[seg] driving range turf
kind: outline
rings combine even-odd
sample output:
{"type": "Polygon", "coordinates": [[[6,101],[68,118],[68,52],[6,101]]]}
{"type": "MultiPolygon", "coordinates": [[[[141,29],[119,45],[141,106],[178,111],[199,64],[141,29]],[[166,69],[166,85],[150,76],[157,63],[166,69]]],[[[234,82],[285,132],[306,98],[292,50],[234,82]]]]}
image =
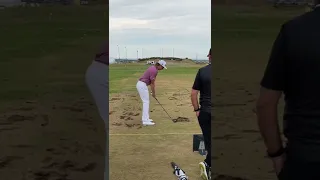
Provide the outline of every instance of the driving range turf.
{"type": "Polygon", "coordinates": [[[122,65],[124,64],[110,65],[110,113],[110,165],[111,179],[150,179],[175,179],[176,177],[172,174],[171,161],[177,162],[186,172],[190,179],[200,179],[198,163],[205,158],[196,152],[192,152],[192,138],[193,134],[201,134],[199,126],[191,105],[190,97],[190,93],[197,70],[205,64],[199,65],[190,62],[182,63],[170,63],[170,60],[167,65],[168,69],[159,72],[156,81],[156,97],[172,118],[176,118],[181,117],[189,120],[187,121],[173,123],[157,102],[150,95],[150,117],[157,124],[154,126],[141,126],[142,103],[136,88],[136,81],[149,66],[142,63],[122,65]],[[123,172],[121,169],[127,169],[123,172]]]}
{"type": "MultiPolygon", "coordinates": [[[[284,8],[274,9],[271,5],[243,6],[232,5],[228,6],[217,5],[213,7],[212,26],[213,74],[213,87],[214,119],[212,122],[213,171],[214,175],[214,179],[227,180],[273,180],[277,179],[274,172],[269,159],[265,158],[266,150],[257,127],[256,116],[253,111],[260,87],[259,84],[263,74],[269,55],[272,45],[281,27],[282,23],[304,12],[305,8],[284,8]]],[[[282,116],[279,115],[280,125],[282,125],[282,116]]],[[[282,113],[283,104],[278,108],[282,113]]]]}

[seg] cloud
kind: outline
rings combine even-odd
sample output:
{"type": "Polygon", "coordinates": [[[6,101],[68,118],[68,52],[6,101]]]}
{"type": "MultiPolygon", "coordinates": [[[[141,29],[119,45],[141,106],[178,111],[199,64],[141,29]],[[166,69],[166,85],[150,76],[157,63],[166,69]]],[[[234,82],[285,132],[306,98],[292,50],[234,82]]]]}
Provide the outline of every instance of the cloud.
{"type": "Polygon", "coordinates": [[[113,31],[121,30],[123,29],[143,27],[143,26],[147,27],[149,21],[145,20],[134,19],[128,18],[110,18],[110,25],[109,29],[113,31]]]}
{"type": "Polygon", "coordinates": [[[207,59],[206,56],[211,43],[211,1],[207,0],[200,0],[196,1],[192,0],[163,0],[159,1],[153,0],[110,0],[109,6],[110,16],[109,26],[110,52],[110,57],[118,57],[120,51],[120,58],[137,58],[138,51],[138,57],[157,56],[168,56],[185,57],[203,59],[207,59]]]}

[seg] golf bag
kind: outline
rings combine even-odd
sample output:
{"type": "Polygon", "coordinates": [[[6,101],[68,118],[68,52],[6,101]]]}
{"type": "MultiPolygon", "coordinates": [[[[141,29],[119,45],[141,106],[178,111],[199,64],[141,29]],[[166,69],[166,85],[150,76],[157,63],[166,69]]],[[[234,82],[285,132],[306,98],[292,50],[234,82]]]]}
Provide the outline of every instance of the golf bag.
{"type": "Polygon", "coordinates": [[[174,174],[176,175],[178,179],[176,180],[188,180],[188,178],[183,170],[178,167],[180,166],[178,166],[174,163],[172,163],[172,166],[174,170],[173,173],[174,174]]]}

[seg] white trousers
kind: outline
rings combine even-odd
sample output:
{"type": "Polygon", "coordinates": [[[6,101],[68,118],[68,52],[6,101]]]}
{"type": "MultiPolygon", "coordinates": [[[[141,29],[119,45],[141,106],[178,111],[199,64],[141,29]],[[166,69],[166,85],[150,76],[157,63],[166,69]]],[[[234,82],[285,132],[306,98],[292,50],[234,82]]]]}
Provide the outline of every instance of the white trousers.
{"type": "Polygon", "coordinates": [[[108,66],[104,64],[99,62],[93,61],[91,65],[88,68],[86,72],[85,78],[87,86],[93,98],[98,109],[100,115],[105,125],[106,138],[105,161],[104,176],[104,180],[109,180],[109,146],[109,90],[108,92],[109,85],[109,70],[108,66]]]}
{"type": "Polygon", "coordinates": [[[138,91],[143,104],[142,117],[142,121],[145,122],[143,121],[148,121],[150,117],[149,116],[149,106],[150,102],[149,95],[149,91],[147,86],[146,83],[142,82],[143,81],[138,81],[136,85],[136,87],[138,91]]]}

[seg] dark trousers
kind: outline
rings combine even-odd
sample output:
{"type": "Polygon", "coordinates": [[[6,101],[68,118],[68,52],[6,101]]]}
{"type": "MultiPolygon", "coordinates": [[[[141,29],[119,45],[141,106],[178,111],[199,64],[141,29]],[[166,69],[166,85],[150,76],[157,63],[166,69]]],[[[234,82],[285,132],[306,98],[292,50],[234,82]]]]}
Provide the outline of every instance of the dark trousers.
{"type": "Polygon", "coordinates": [[[285,163],[283,168],[279,174],[278,177],[279,180],[320,180],[320,163],[309,163],[298,161],[288,158],[285,163]]]}
{"type": "Polygon", "coordinates": [[[205,147],[208,153],[206,157],[205,161],[210,168],[211,166],[211,113],[206,112],[202,111],[201,111],[198,118],[198,121],[201,128],[204,139],[205,147]]]}

